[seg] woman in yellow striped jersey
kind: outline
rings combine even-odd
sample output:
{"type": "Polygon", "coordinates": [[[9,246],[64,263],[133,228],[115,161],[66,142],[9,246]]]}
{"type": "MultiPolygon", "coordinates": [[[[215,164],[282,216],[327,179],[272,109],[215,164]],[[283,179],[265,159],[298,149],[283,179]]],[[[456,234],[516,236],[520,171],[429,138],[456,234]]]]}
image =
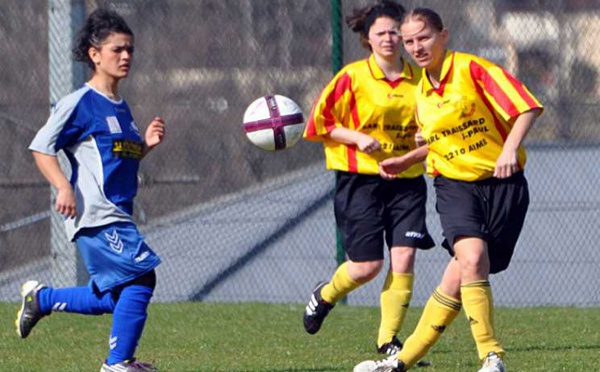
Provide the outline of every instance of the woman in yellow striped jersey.
{"type": "Polygon", "coordinates": [[[423,77],[416,90],[416,118],[426,145],[404,156],[385,160],[380,164],[380,173],[385,178],[390,178],[415,162],[427,159],[427,173],[434,178],[439,213],[445,239],[443,245],[452,256],[440,283],[427,303],[417,327],[395,359],[362,362],[355,367],[355,371],[405,371],[414,365],[435,343],[463,306],[469,322],[479,357],[483,364],[479,372],[505,372],[504,349],[496,337],[493,322],[493,302],[489,274],[498,273],[508,267],[524,222],[529,202],[528,185],[523,173],[526,157],[522,142],[543,108],[525,86],[501,67],[480,57],[446,49],[449,35],[439,15],[430,9],[418,8],[408,14],[401,27],[403,43],[406,50],[417,64],[424,69],[423,77]]]}
{"type": "Polygon", "coordinates": [[[313,107],[304,135],[305,139],[323,142],[327,168],[336,172],[336,185],[334,207],[337,224],[348,260],[339,266],[329,281],[319,283],[314,289],[303,316],[305,330],[311,334],[318,332],[325,317],[337,302],[350,292],[377,276],[384,264],[384,242],[390,250],[390,265],[381,294],[381,319],[376,350],[383,354],[395,354],[402,345],[396,336],[401,327],[412,295],[414,262],[417,248],[428,249],[434,245],[425,225],[426,188],[423,164],[415,164],[388,180],[379,177],[379,163],[385,159],[402,155],[416,148],[414,139],[417,128],[414,118],[414,90],[420,78],[420,71],[401,58],[401,45],[399,27],[406,11],[402,6],[392,1],[379,1],[356,11],[346,19],[349,27],[360,36],[361,44],[372,52],[368,58],[348,64],[327,84],[313,107]]]}

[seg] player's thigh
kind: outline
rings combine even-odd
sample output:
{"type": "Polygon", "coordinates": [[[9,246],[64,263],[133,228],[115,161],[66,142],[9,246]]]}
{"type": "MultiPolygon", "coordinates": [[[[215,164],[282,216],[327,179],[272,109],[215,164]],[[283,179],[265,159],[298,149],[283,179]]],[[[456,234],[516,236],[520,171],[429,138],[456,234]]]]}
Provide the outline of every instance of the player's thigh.
{"type": "Polygon", "coordinates": [[[426,220],[426,211],[427,187],[423,177],[408,179],[399,179],[391,181],[386,181],[382,198],[385,209],[385,236],[388,247],[413,247],[423,249],[429,249],[435,245],[433,240],[427,229],[426,220]]]}
{"type": "Polygon", "coordinates": [[[454,253],[453,248],[458,238],[465,237],[473,237],[482,239],[487,241],[488,237],[486,222],[485,202],[475,183],[452,180],[438,175],[434,181],[436,193],[436,210],[439,215],[444,237],[445,237],[444,247],[454,253]]]}
{"type": "Polygon", "coordinates": [[[382,178],[375,176],[369,176],[338,172],[334,202],[334,209],[337,226],[339,230],[343,247],[349,259],[356,262],[375,261],[383,259],[383,252],[384,210],[378,192],[378,184],[382,178]]]}
{"type": "Polygon", "coordinates": [[[493,202],[490,206],[490,237],[488,242],[491,267],[489,272],[496,273],[505,270],[509,265],[524,224],[529,204],[529,192],[527,183],[521,171],[509,179],[494,187],[493,192],[493,202]]]}

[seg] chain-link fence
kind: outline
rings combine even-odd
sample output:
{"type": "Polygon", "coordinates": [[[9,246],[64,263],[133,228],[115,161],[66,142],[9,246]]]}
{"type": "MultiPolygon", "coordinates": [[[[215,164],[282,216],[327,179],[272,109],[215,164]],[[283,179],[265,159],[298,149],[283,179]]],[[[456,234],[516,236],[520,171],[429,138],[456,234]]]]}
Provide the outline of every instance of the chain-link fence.
{"type": "MultiPolygon", "coordinates": [[[[144,161],[140,174],[141,188],[137,198],[136,218],[150,245],[162,256],[156,300],[304,302],[316,280],[329,278],[337,264],[335,228],[331,200],[334,174],[325,170],[321,146],[304,141],[285,151],[267,152],[252,146],[241,131],[241,119],[246,106],[261,95],[279,93],[297,101],[307,116],[321,89],[332,76],[332,6],[336,1],[312,0],[30,0],[3,0],[0,4],[0,49],[3,67],[0,71],[0,236],[0,300],[17,300],[20,281],[34,277],[54,284],[65,260],[77,261],[76,250],[53,232],[61,224],[51,217],[51,190],[35,168],[27,147],[34,134],[47,118],[55,68],[67,67],[55,53],[71,25],[59,25],[62,15],[55,13],[65,3],[86,13],[98,6],[109,6],[123,15],[136,35],[135,69],[120,89],[130,106],[141,129],[157,114],[168,122],[168,139],[144,161]],[[72,253],[66,258],[57,253],[57,248],[72,253]]],[[[402,1],[407,8],[426,5],[439,11],[451,33],[452,48],[485,56],[503,65],[525,82],[547,108],[528,138],[529,160],[527,171],[532,197],[530,211],[511,269],[493,278],[496,302],[501,306],[560,305],[600,306],[599,255],[594,245],[599,241],[600,175],[593,165],[600,152],[600,129],[595,120],[600,116],[600,52],[595,41],[600,30],[600,5],[597,0],[520,0],[402,1]]],[[[420,253],[417,263],[414,304],[423,304],[436,284],[448,257],[442,249],[420,253]]],[[[356,38],[343,26],[343,63],[366,57],[356,38]]],[[[377,305],[380,279],[351,294],[349,303],[377,305]]],[[[442,241],[431,188],[428,223],[437,243],[442,241]]],[[[342,16],[366,2],[341,0],[342,16]]]]}

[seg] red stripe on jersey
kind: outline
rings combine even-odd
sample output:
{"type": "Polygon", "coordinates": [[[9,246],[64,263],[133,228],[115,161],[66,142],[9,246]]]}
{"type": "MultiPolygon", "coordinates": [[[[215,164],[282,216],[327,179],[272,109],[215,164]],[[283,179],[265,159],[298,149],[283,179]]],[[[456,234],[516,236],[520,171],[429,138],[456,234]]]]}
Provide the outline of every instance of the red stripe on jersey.
{"type": "MultiPolygon", "coordinates": [[[[356,102],[356,98],[354,92],[350,89],[351,96],[348,102],[349,108],[351,112],[352,121],[354,124],[354,128],[350,128],[355,130],[361,126],[361,120],[359,116],[357,107],[356,102]]],[[[356,151],[356,145],[348,145],[347,157],[348,163],[348,172],[358,172],[358,163],[356,151]]]]}
{"type": "Polygon", "coordinates": [[[503,69],[503,71],[507,79],[512,85],[519,94],[521,98],[525,101],[530,108],[535,108],[540,107],[535,101],[531,95],[527,92],[522,83],[509,73],[503,69]]]}
{"type": "MultiPolygon", "coordinates": [[[[311,110],[311,114],[310,112],[309,118],[306,124],[306,130],[305,128],[306,133],[306,137],[311,138],[309,137],[313,137],[317,135],[316,126],[314,120],[314,116],[316,108],[316,103],[311,110]]],[[[322,91],[319,95],[319,96],[315,102],[319,101],[322,94],[322,91]]]]}
{"type": "Polygon", "coordinates": [[[492,81],[487,83],[484,81],[484,87],[488,86],[485,90],[489,92],[498,100],[498,91],[507,99],[509,98],[505,94],[490,76],[481,65],[471,62],[470,67],[471,78],[473,79],[475,88],[478,94],[494,119],[494,124],[500,135],[503,141],[505,141],[508,135],[508,133],[497,116],[497,114],[493,106],[484,93],[484,89],[477,82],[478,80],[487,80],[492,81]],[[497,89],[495,91],[490,92],[490,89],[497,89]]]}
{"type": "Polygon", "coordinates": [[[348,169],[348,171],[354,173],[358,173],[358,170],[356,150],[357,147],[353,145],[348,145],[347,148],[348,169]]]}
{"type": "Polygon", "coordinates": [[[490,94],[507,113],[511,117],[519,115],[519,111],[510,98],[502,88],[487,71],[484,67],[471,60],[470,66],[471,76],[476,81],[481,81],[483,84],[483,89],[490,94]]]}
{"type": "MultiPolygon", "coordinates": [[[[335,105],[348,92],[350,92],[350,97],[348,101],[348,106],[354,127],[348,129],[355,129],[359,127],[361,122],[356,105],[356,98],[354,93],[351,88],[352,84],[352,78],[347,74],[343,74],[338,79],[333,90],[329,93],[325,99],[325,106],[322,110],[321,113],[324,118],[324,126],[328,134],[336,128],[335,123],[335,118],[333,114],[335,105]]],[[[358,168],[356,154],[356,146],[348,145],[347,155],[348,167],[348,172],[357,172],[358,168]]],[[[314,120],[314,112],[312,112],[308,124],[307,135],[316,135],[316,130],[314,120]]],[[[319,98],[317,102],[321,99],[319,98]]]]}
{"type": "Polygon", "coordinates": [[[434,177],[437,176],[441,175],[441,174],[437,169],[435,165],[435,159],[432,159],[432,162],[431,162],[433,170],[431,173],[434,177]]]}
{"type": "MultiPolygon", "coordinates": [[[[351,113],[352,121],[354,125],[354,127],[349,129],[355,129],[361,126],[361,120],[359,116],[356,101],[356,97],[354,91],[352,91],[349,86],[348,89],[350,92],[350,97],[348,101],[348,107],[351,113]]],[[[341,94],[343,94],[342,91],[339,97],[341,100],[341,94]]]]}
{"type": "MultiPolygon", "coordinates": [[[[344,74],[339,79],[334,90],[327,99],[326,107],[328,108],[326,115],[324,111],[324,115],[326,118],[326,122],[325,126],[330,133],[335,127],[335,121],[329,122],[331,115],[331,121],[334,117],[330,114],[335,103],[343,97],[346,92],[350,92],[350,97],[348,101],[348,107],[350,111],[354,127],[349,129],[355,129],[361,126],[361,121],[358,114],[355,95],[351,88],[352,80],[348,74],[344,74]]],[[[347,145],[347,152],[348,172],[357,172],[358,170],[356,151],[356,145],[347,145]]]]}
{"type": "Polygon", "coordinates": [[[454,63],[454,58],[455,54],[453,52],[452,54],[452,58],[450,64],[450,65],[446,74],[443,78],[438,87],[433,89],[439,96],[443,96],[445,88],[446,85],[451,75],[453,69],[454,63]]]}
{"type": "MultiPolygon", "coordinates": [[[[350,90],[351,84],[351,79],[347,74],[343,74],[338,80],[335,87],[325,99],[325,106],[322,110],[321,113],[324,118],[324,126],[328,134],[335,128],[335,118],[333,114],[333,109],[336,103],[343,95],[346,90],[350,90]]],[[[312,109],[309,119],[306,125],[306,136],[311,137],[317,135],[316,125],[314,121],[315,112],[316,108],[316,104],[312,109]]],[[[323,93],[322,91],[321,93],[315,102],[319,102],[323,93]]],[[[354,98],[354,95],[352,91],[352,98],[354,98]]],[[[351,100],[354,102],[354,99],[351,100]]]]}
{"type": "Polygon", "coordinates": [[[326,104],[323,110],[323,116],[325,117],[325,121],[324,125],[328,133],[332,131],[335,127],[335,119],[332,113],[334,107],[336,102],[343,97],[346,91],[350,91],[352,94],[351,103],[355,102],[354,99],[354,94],[351,89],[351,85],[352,81],[348,74],[345,74],[340,77],[336,83],[334,90],[330,93],[326,99],[326,104]]]}

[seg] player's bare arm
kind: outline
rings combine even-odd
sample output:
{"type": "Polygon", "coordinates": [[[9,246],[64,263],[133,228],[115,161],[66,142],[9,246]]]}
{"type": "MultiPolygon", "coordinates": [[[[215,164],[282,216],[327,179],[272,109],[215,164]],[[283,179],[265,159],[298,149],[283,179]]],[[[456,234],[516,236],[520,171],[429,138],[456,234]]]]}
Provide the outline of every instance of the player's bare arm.
{"type": "Polygon", "coordinates": [[[72,218],[76,217],[77,205],[76,198],[72,187],[68,180],[62,171],[56,156],[45,154],[34,151],[32,153],[36,164],[39,169],[48,182],[57,189],[55,208],[57,212],[64,216],[72,218]]]}
{"type": "Polygon", "coordinates": [[[426,159],[428,151],[428,147],[425,145],[411,151],[401,156],[386,159],[379,163],[379,173],[382,178],[387,179],[394,179],[398,173],[400,173],[406,170],[413,165],[417,163],[422,162],[426,159]]]}
{"type": "Polygon", "coordinates": [[[535,109],[526,112],[518,116],[515,120],[513,127],[508,136],[501,153],[496,162],[494,177],[499,178],[508,178],[520,170],[517,151],[541,111],[540,109],[535,109]]]}
{"type": "Polygon", "coordinates": [[[359,150],[363,152],[368,153],[381,150],[381,146],[378,140],[364,133],[346,128],[342,127],[337,127],[329,134],[329,138],[337,142],[348,144],[352,144],[356,145],[359,150]]]}

